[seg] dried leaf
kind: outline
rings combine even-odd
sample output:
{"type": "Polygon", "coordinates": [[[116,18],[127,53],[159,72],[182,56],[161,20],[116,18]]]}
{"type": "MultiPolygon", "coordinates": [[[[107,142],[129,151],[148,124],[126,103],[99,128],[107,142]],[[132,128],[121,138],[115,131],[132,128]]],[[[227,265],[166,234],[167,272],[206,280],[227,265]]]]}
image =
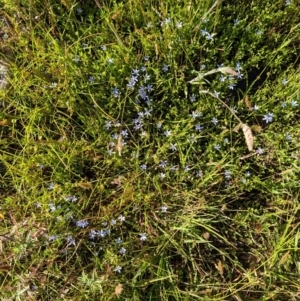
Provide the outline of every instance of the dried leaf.
{"type": "Polygon", "coordinates": [[[251,130],[250,127],[245,124],[242,124],[242,128],[246,142],[247,146],[249,151],[252,151],[253,150],[254,138],[251,130]]]}
{"type": "Polygon", "coordinates": [[[204,234],[202,235],[205,240],[208,240],[210,237],[210,233],[208,232],[204,232],[206,233],[202,233],[204,234]]]}
{"type": "Polygon", "coordinates": [[[0,126],[4,126],[8,125],[8,120],[6,119],[0,121],[0,126]]]}
{"type": "Polygon", "coordinates": [[[285,263],[288,259],[290,255],[290,251],[287,251],[282,257],[279,262],[279,266],[285,263]]]}
{"type": "Polygon", "coordinates": [[[4,219],[4,216],[1,212],[0,215],[0,220],[4,219]]]}
{"type": "Polygon", "coordinates": [[[119,155],[120,156],[121,156],[123,144],[122,146],[122,134],[120,133],[118,137],[116,148],[119,155]]]}
{"type": "Polygon", "coordinates": [[[242,125],[240,122],[238,125],[233,128],[234,133],[235,132],[238,132],[241,127],[242,127],[242,125]]]}
{"type": "Polygon", "coordinates": [[[77,185],[78,187],[88,190],[92,189],[93,186],[92,185],[90,182],[78,182],[77,185]]]}
{"type": "Polygon", "coordinates": [[[120,296],[123,290],[123,285],[119,283],[115,288],[115,295],[119,296],[119,294],[120,296]]]}
{"type": "Polygon", "coordinates": [[[224,272],[223,265],[221,261],[222,260],[218,260],[217,266],[216,266],[221,276],[222,275],[223,277],[224,272]]]}
{"type": "Polygon", "coordinates": [[[123,182],[125,178],[123,176],[119,176],[119,177],[114,179],[111,183],[112,184],[118,185],[117,186],[118,188],[121,187],[122,183],[122,180],[123,182]]]}
{"type": "Polygon", "coordinates": [[[251,112],[253,109],[253,108],[249,100],[249,96],[247,94],[244,100],[246,105],[251,112]]]}
{"type": "Polygon", "coordinates": [[[236,71],[229,67],[222,67],[217,69],[219,70],[219,71],[226,74],[227,73],[232,75],[237,76],[238,74],[236,71]]]}

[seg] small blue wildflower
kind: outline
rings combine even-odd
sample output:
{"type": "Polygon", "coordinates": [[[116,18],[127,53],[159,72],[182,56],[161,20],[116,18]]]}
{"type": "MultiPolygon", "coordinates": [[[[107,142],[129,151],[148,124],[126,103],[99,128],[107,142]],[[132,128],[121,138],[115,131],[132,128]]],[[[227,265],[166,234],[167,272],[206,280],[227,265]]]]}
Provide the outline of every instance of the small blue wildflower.
{"type": "Polygon", "coordinates": [[[245,176],[250,177],[251,175],[251,174],[248,170],[246,173],[245,171],[245,176]]]}
{"type": "Polygon", "coordinates": [[[148,61],[149,60],[149,56],[145,56],[143,59],[145,60],[143,61],[148,61]]]}
{"type": "Polygon", "coordinates": [[[106,60],[108,61],[106,62],[109,64],[111,64],[115,61],[111,58],[110,58],[106,60]]]}
{"type": "Polygon", "coordinates": [[[200,31],[202,36],[205,36],[209,34],[207,30],[205,29],[207,28],[204,29],[200,31]]]}
{"type": "Polygon", "coordinates": [[[186,172],[190,171],[190,167],[188,166],[184,166],[184,172],[186,172]]]}
{"type": "Polygon", "coordinates": [[[258,105],[254,105],[253,108],[254,111],[258,111],[259,110],[259,106],[258,105]]]}
{"type": "Polygon", "coordinates": [[[214,94],[215,97],[219,97],[220,92],[218,92],[215,90],[213,94],[214,94]]]}
{"type": "Polygon", "coordinates": [[[206,65],[205,64],[201,64],[200,69],[200,70],[204,70],[206,67],[206,65]]]}
{"type": "Polygon", "coordinates": [[[177,149],[177,148],[176,144],[172,144],[171,142],[170,147],[170,148],[172,151],[176,151],[177,149]]]}
{"type": "Polygon", "coordinates": [[[50,235],[48,239],[49,242],[50,240],[50,242],[55,240],[60,237],[58,236],[60,235],[50,235]]]}
{"type": "Polygon", "coordinates": [[[117,221],[114,219],[113,218],[110,222],[110,224],[113,225],[111,226],[116,225],[117,221]]]}
{"type": "Polygon", "coordinates": [[[88,44],[86,43],[82,43],[82,47],[85,48],[89,47],[88,46],[88,44]]]}
{"type": "Polygon", "coordinates": [[[116,266],[114,270],[112,271],[116,272],[121,273],[122,269],[122,267],[120,266],[116,266]]]}
{"type": "Polygon", "coordinates": [[[159,165],[159,167],[164,168],[167,166],[167,161],[165,160],[163,161],[161,161],[159,165]]]}
{"type": "Polygon", "coordinates": [[[282,82],[283,85],[285,85],[289,82],[285,79],[283,79],[282,82]]]}
{"type": "Polygon", "coordinates": [[[214,34],[209,34],[209,32],[206,36],[206,40],[210,40],[213,41],[214,40],[213,37],[214,34]]]}
{"type": "Polygon", "coordinates": [[[242,79],[244,76],[244,74],[243,74],[239,72],[238,71],[237,77],[238,79],[242,79]]]}
{"type": "Polygon", "coordinates": [[[293,107],[297,107],[298,106],[298,102],[296,100],[292,100],[291,103],[292,108],[293,107]]]}
{"type": "Polygon", "coordinates": [[[199,125],[201,124],[196,124],[195,126],[195,130],[199,132],[201,132],[203,130],[203,126],[199,125]]]}
{"type": "Polygon", "coordinates": [[[88,79],[89,82],[92,83],[93,83],[95,79],[94,76],[90,76],[88,79]]]}
{"type": "Polygon", "coordinates": [[[270,113],[268,113],[265,115],[264,116],[263,120],[267,123],[269,123],[273,121],[274,114],[270,113]]]}
{"type": "Polygon", "coordinates": [[[144,76],[144,80],[146,83],[146,81],[150,80],[150,75],[149,74],[145,74],[144,76]]]}
{"type": "Polygon", "coordinates": [[[140,235],[140,240],[143,241],[147,240],[147,234],[146,233],[142,233],[138,235],[140,235]]]}
{"type": "Polygon", "coordinates": [[[231,179],[231,172],[229,170],[225,170],[224,175],[225,179],[228,179],[226,180],[231,179]]]}
{"type": "Polygon", "coordinates": [[[86,228],[88,225],[89,224],[87,220],[80,220],[76,221],[76,226],[82,228],[86,228]]]}
{"type": "Polygon", "coordinates": [[[50,203],[48,204],[50,212],[54,212],[56,210],[56,206],[52,203],[50,203]]]}
{"type": "Polygon", "coordinates": [[[109,130],[112,126],[112,122],[110,121],[105,121],[105,126],[106,130],[109,130]]]}
{"type": "Polygon", "coordinates": [[[149,28],[147,29],[152,28],[152,22],[148,22],[146,25],[146,28],[149,28]]]}
{"type": "Polygon", "coordinates": [[[286,134],[285,137],[287,141],[291,141],[292,140],[292,136],[290,134],[286,134]]]}
{"type": "Polygon", "coordinates": [[[121,96],[121,94],[120,90],[116,87],[115,86],[112,90],[112,93],[115,98],[117,98],[121,96]]]}
{"type": "Polygon", "coordinates": [[[182,28],[182,22],[178,21],[176,24],[176,28],[178,29],[182,28]]]}
{"type": "Polygon", "coordinates": [[[79,199],[75,196],[66,196],[65,199],[66,201],[71,202],[75,202],[79,199]]]}
{"type": "Polygon", "coordinates": [[[145,164],[143,164],[139,167],[144,171],[147,169],[147,165],[145,164]]]}
{"type": "Polygon", "coordinates": [[[171,136],[171,131],[169,130],[165,130],[167,131],[164,131],[165,136],[167,137],[171,136]]]}
{"type": "Polygon", "coordinates": [[[119,136],[119,134],[118,133],[114,133],[113,135],[112,133],[112,139],[117,140],[119,136]]]}
{"type": "Polygon", "coordinates": [[[41,169],[41,170],[45,168],[43,167],[45,167],[43,163],[39,163],[38,162],[37,167],[41,169]]]}
{"type": "Polygon", "coordinates": [[[35,205],[37,209],[40,209],[41,207],[41,203],[37,202],[36,201],[35,205]]]}
{"type": "Polygon", "coordinates": [[[166,72],[169,70],[169,65],[164,64],[162,69],[165,73],[166,72]]]}
{"type": "Polygon", "coordinates": [[[123,215],[119,215],[118,220],[121,222],[125,221],[125,217],[123,215]]]}
{"type": "Polygon", "coordinates": [[[283,108],[287,107],[287,103],[285,102],[281,102],[281,108],[283,108]]]}
{"type": "Polygon", "coordinates": [[[139,70],[135,68],[135,69],[132,70],[132,75],[134,76],[138,76],[139,74],[139,70]]]}
{"type": "Polygon", "coordinates": [[[159,175],[161,179],[164,179],[166,175],[164,174],[166,173],[160,173],[160,175],[159,175]]]}
{"type": "Polygon", "coordinates": [[[225,82],[225,81],[227,77],[223,75],[221,75],[219,79],[220,82],[225,82]]]}
{"type": "Polygon", "coordinates": [[[238,25],[239,24],[239,20],[238,19],[234,19],[233,22],[234,26],[238,25]]]}
{"type": "Polygon", "coordinates": [[[259,28],[256,32],[257,35],[261,35],[262,33],[262,32],[259,28]]]}
{"type": "Polygon", "coordinates": [[[220,150],[221,148],[222,147],[218,144],[214,145],[214,147],[215,150],[220,150]]]}
{"type": "Polygon", "coordinates": [[[148,69],[144,66],[142,66],[140,69],[140,71],[144,72],[148,69]]]}
{"type": "Polygon", "coordinates": [[[211,122],[215,125],[219,124],[218,123],[218,119],[214,117],[211,122]]]}
{"type": "Polygon", "coordinates": [[[196,177],[203,177],[203,173],[200,169],[199,171],[196,171],[196,177]]]}
{"type": "Polygon", "coordinates": [[[196,97],[193,93],[190,97],[190,99],[193,103],[194,102],[196,101],[196,97]]]}
{"type": "Polygon", "coordinates": [[[193,110],[192,114],[189,115],[194,119],[198,117],[202,116],[202,112],[194,111],[193,110]]]}
{"type": "Polygon", "coordinates": [[[169,18],[165,18],[165,19],[162,23],[161,25],[168,25],[171,21],[171,19],[169,18]]]}
{"type": "Polygon", "coordinates": [[[123,241],[120,237],[116,239],[116,243],[119,244],[121,244],[123,241]]]}
{"type": "Polygon", "coordinates": [[[256,151],[256,153],[260,155],[264,153],[264,151],[260,146],[256,151]]]}
{"type": "Polygon", "coordinates": [[[245,178],[242,178],[241,181],[244,185],[247,181],[245,178]]]}
{"type": "Polygon", "coordinates": [[[144,116],[148,117],[152,115],[151,114],[152,109],[147,109],[149,110],[146,109],[144,113],[144,116]]]}
{"type": "Polygon", "coordinates": [[[76,9],[77,13],[80,14],[83,12],[83,9],[79,7],[79,8],[76,9]]]}
{"type": "Polygon", "coordinates": [[[126,248],[122,247],[120,250],[120,254],[124,255],[126,252],[127,251],[126,248]]]}
{"type": "Polygon", "coordinates": [[[229,86],[228,86],[230,90],[233,90],[235,86],[235,84],[229,84],[229,86]]]}
{"type": "Polygon", "coordinates": [[[55,185],[53,182],[50,182],[48,188],[48,190],[53,190],[55,185]]]}
{"type": "Polygon", "coordinates": [[[291,1],[290,0],[286,0],[285,5],[287,6],[291,4],[291,1]]]}
{"type": "Polygon", "coordinates": [[[168,208],[167,206],[163,206],[162,205],[161,210],[162,213],[166,213],[168,208]]]}
{"type": "Polygon", "coordinates": [[[67,247],[72,246],[72,245],[75,246],[75,239],[71,236],[67,236],[66,241],[67,239],[67,247]]]}
{"type": "Polygon", "coordinates": [[[104,51],[107,50],[107,47],[104,45],[103,44],[100,48],[104,51]]]}
{"type": "Polygon", "coordinates": [[[132,76],[130,79],[129,84],[128,82],[127,87],[132,88],[134,87],[138,80],[139,79],[135,76],[132,76]]]}
{"type": "Polygon", "coordinates": [[[224,143],[228,144],[229,143],[229,139],[228,138],[224,138],[223,142],[224,140],[224,143]]]}

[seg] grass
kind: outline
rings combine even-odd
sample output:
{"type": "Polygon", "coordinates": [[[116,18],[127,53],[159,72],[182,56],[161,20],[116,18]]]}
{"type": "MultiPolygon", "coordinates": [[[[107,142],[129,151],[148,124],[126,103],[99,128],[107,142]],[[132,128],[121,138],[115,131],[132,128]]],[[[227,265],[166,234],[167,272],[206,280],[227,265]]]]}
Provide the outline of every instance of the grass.
{"type": "Polygon", "coordinates": [[[299,300],[299,173],[300,169],[299,82],[299,13],[296,0],[288,1],[214,1],[167,0],[161,1],[84,1],[64,0],[12,1],[4,0],[1,5],[1,60],[9,64],[8,87],[1,90],[0,139],[0,270],[1,300],[254,300],[299,300]],[[248,125],[254,137],[253,151],[249,151],[239,121],[248,125]]]}

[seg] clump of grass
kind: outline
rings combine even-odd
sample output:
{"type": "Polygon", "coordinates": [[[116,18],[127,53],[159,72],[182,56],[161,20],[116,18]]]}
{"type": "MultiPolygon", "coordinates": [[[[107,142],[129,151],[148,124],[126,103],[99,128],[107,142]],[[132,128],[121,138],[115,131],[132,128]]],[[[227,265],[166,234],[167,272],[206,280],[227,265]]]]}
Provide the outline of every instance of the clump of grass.
{"type": "Polygon", "coordinates": [[[122,3],[111,1],[89,2],[39,0],[35,4],[5,1],[0,13],[9,21],[10,29],[4,40],[10,51],[9,59],[3,52],[3,60],[9,60],[10,76],[8,89],[0,91],[4,102],[0,114],[1,146],[0,177],[1,201],[0,218],[1,290],[4,300],[78,300],[112,300],[120,298],[134,300],[297,300],[299,268],[298,252],[299,136],[299,105],[297,39],[299,35],[299,13],[293,1],[264,2],[254,1],[249,5],[241,1],[229,6],[223,1],[179,2],[168,0],[157,3],[133,1],[122,3]],[[254,136],[254,145],[245,143],[244,136],[250,131],[254,136]],[[196,72],[199,81],[197,85],[192,84],[196,72]],[[232,71],[222,75],[225,66],[232,71]],[[238,130],[242,122],[244,133],[238,130]]]}

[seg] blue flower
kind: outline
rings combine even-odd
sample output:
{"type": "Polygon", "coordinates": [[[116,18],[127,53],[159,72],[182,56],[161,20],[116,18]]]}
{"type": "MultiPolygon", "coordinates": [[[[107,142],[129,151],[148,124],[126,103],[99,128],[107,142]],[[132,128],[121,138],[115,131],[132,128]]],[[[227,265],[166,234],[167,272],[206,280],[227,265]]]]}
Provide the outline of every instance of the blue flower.
{"type": "Polygon", "coordinates": [[[82,228],[86,228],[88,225],[89,224],[88,221],[84,220],[79,220],[77,221],[76,222],[76,226],[82,228]]]}
{"type": "Polygon", "coordinates": [[[264,116],[263,120],[267,122],[265,123],[269,123],[273,121],[274,114],[270,113],[268,113],[265,115],[264,116]]]}
{"type": "Polygon", "coordinates": [[[111,58],[110,58],[106,60],[108,61],[107,62],[110,64],[111,64],[115,61],[111,58]]]}
{"type": "Polygon", "coordinates": [[[214,145],[214,147],[215,150],[220,150],[221,148],[222,147],[218,144],[214,145]]]}
{"type": "Polygon", "coordinates": [[[159,165],[159,167],[164,168],[167,166],[167,161],[165,160],[163,161],[161,161],[159,165]]]}
{"type": "Polygon", "coordinates": [[[256,153],[260,155],[264,153],[264,151],[260,146],[256,151],[256,153]]]}
{"type": "Polygon", "coordinates": [[[176,28],[178,29],[182,28],[182,22],[178,21],[176,24],[176,28]]]}
{"type": "Polygon", "coordinates": [[[166,72],[169,70],[169,65],[164,64],[162,69],[165,73],[166,72]]]}
{"type": "Polygon", "coordinates": [[[203,128],[204,127],[199,124],[196,124],[195,129],[196,131],[201,132],[203,128]]]}
{"type": "Polygon", "coordinates": [[[220,92],[217,92],[215,89],[214,94],[214,96],[217,97],[219,97],[220,92]]]}
{"type": "Polygon", "coordinates": [[[282,82],[283,85],[285,85],[289,82],[285,79],[283,79],[282,82]]]}
{"type": "Polygon", "coordinates": [[[292,140],[292,136],[290,134],[286,134],[285,137],[287,141],[288,141],[292,140]]]}
{"type": "Polygon", "coordinates": [[[53,182],[50,182],[48,188],[48,190],[53,190],[55,185],[53,182]]]}
{"type": "Polygon", "coordinates": [[[120,237],[116,239],[116,243],[119,244],[121,244],[123,241],[120,237]]]}
{"type": "Polygon", "coordinates": [[[115,86],[112,90],[112,93],[115,98],[122,96],[121,95],[121,94],[120,90],[116,87],[115,86]]]}
{"type": "Polygon", "coordinates": [[[213,118],[211,122],[215,125],[219,124],[218,123],[218,119],[217,118],[213,118]]]}
{"type": "Polygon", "coordinates": [[[196,101],[196,97],[193,93],[190,97],[190,99],[193,103],[194,102],[196,101]]]}
{"type": "Polygon", "coordinates": [[[147,240],[147,234],[146,233],[142,233],[138,235],[140,235],[140,240],[143,241],[147,240]]]}
{"type": "Polygon", "coordinates": [[[166,173],[160,173],[160,178],[163,179],[164,179],[166,175],[164,174],[166,173]]]}
{"type": "Polygon", "coordinates": [[[118,220],[122,222],[125,221],[125,217],[123,215],[119,215],[118,220]]]}
{"type": "Polygon", "coordinates": [[[126,248],[122,247],[120,250],[120,254],[124,255],[126,252],[127,251],[126,248]]]}
{"type": "Polygon", "coordinates": [[[291,106],[294,107],[298,106],[298,104],[296,100],[292,100],[291,102],[291,106]]]}
{"type": "Polygon", "coordinates": [[[166,213],[168,208],[167,206],[163,206],[162,205],[161,210],[162,213],[166,213]]]}
{"type": "Polygon", "coordinates": [[[172,151],[176,151],[177,149],[176,144],[172,144],[171,142],[170,147],[170,148],[172,151]]]}
{"type": "Polygon", "coordinates": [[[68,235],[70,236],[67,236],[66,241],[67,239],[67,247],[72,246],[72,245],[75,246],[75,240],[72,236],[68,235]]]}
{"type": "Polygon", "coordinates": [[[167,131],[164,131],[165,136],[168,137],[171,135],[171,131],[169,130],[165,130],[167,131]]]}
{"type": "Polygon", "coordinates": [[[231,172],[229,170],[225,170],[224,175],[225,179],[228,179],[226,180],[231,179],[231,172]]]}
{"type": "Polygon", "coordinates": [[[121,273],[122,267],[120,266],[116,266],[114,270],[112,271],[116,272],[121,273]]]}
{"type": "Polygon", "coordinates": [[[139,167],[144,171],[147,169],[147,165],[145,164],[143,164],[139,167]]]}

